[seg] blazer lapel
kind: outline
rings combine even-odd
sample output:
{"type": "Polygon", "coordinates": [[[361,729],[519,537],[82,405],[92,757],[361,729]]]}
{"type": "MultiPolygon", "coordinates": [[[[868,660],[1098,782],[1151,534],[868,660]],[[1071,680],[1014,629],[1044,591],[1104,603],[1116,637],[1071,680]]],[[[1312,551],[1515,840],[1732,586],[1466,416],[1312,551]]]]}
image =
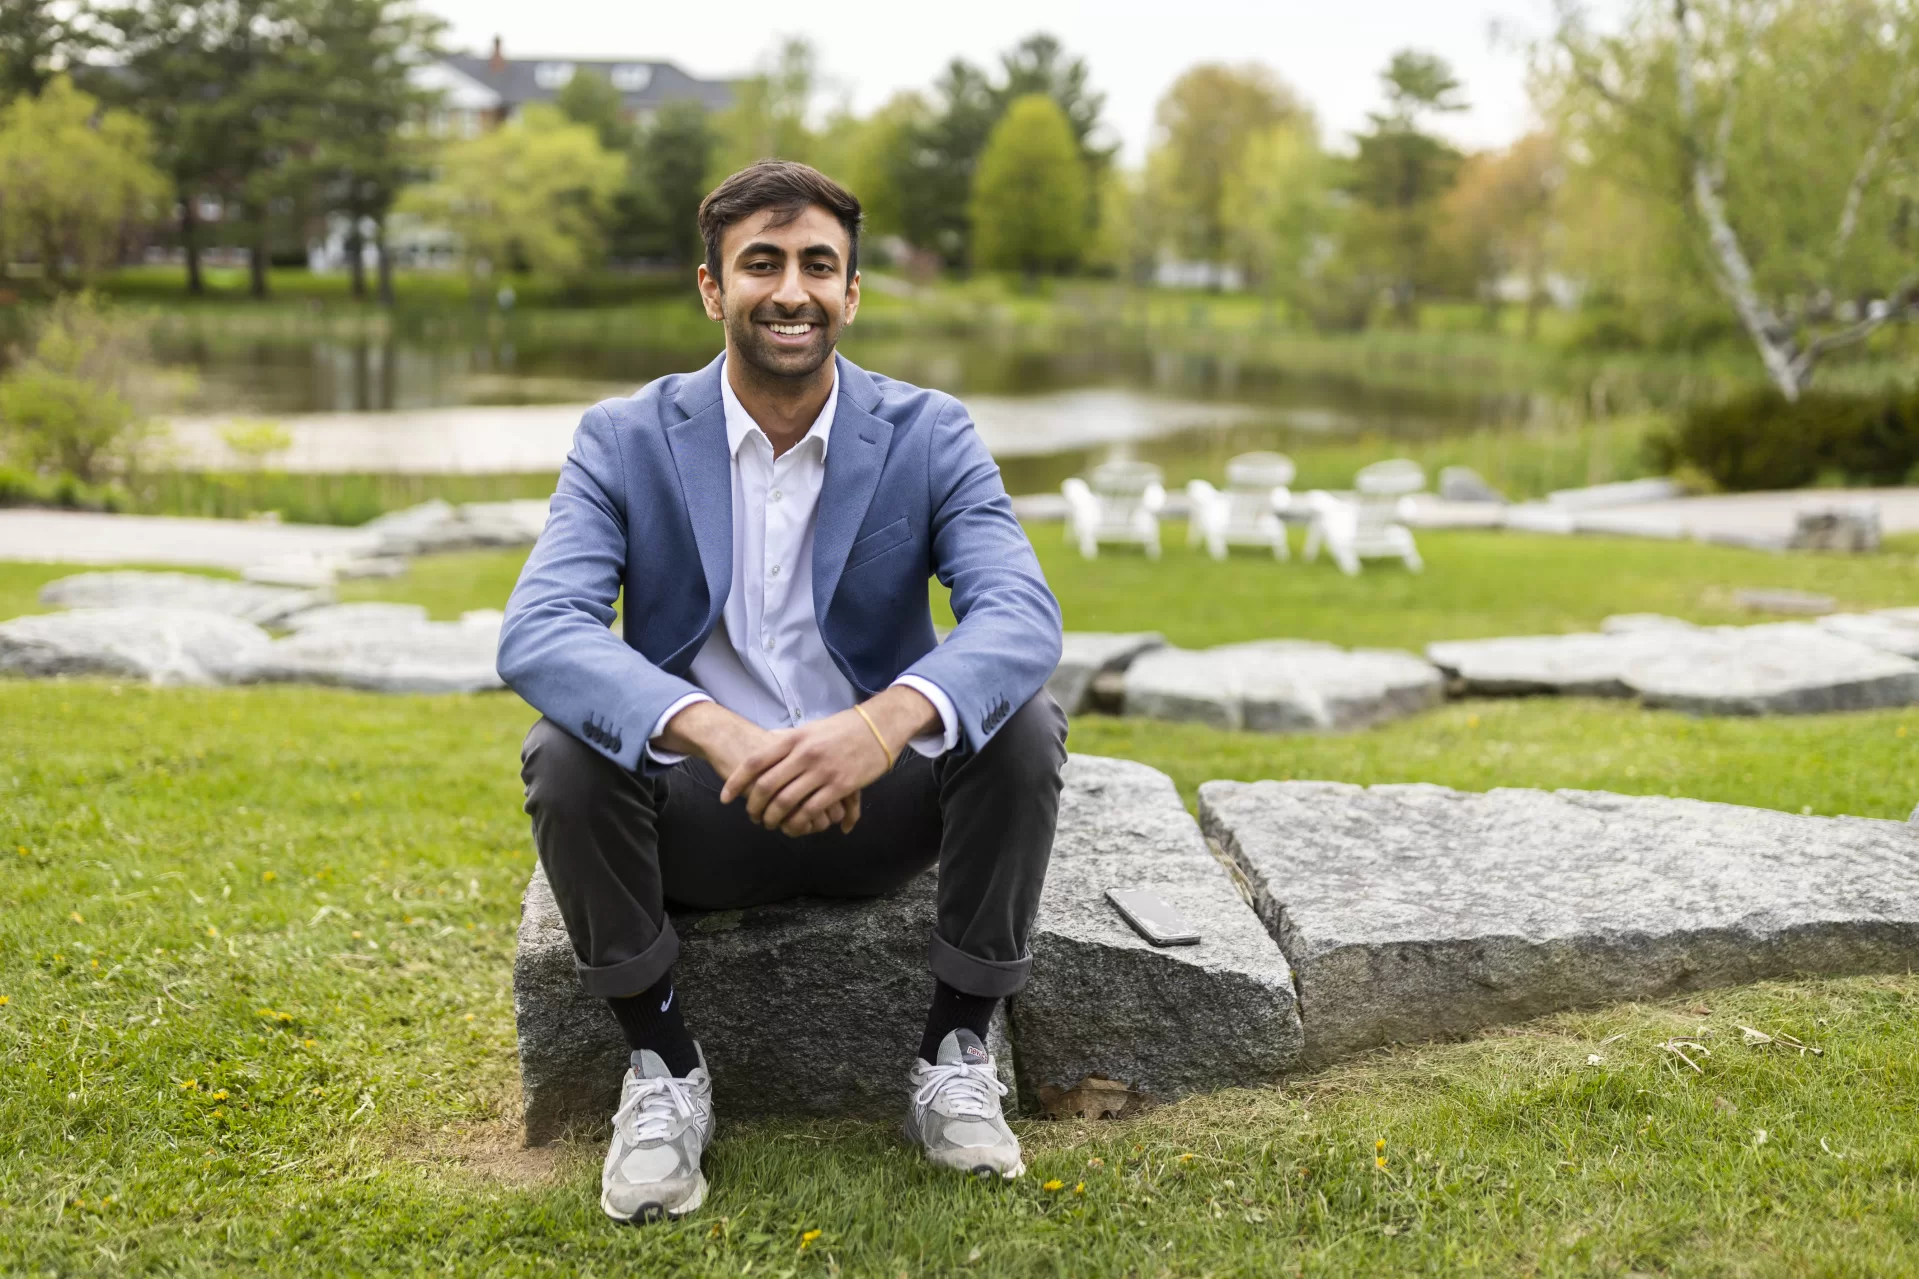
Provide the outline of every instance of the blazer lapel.
{"type": "Polygon", "coordinates": [[[687,380],[675,401],[691,415],[665,431],[674,458],[709,594],[708,630],[724,608],[729,591],[732,563],[732,487],[724,409],[719,390],[719,360],[687,380]]]}
{"type": "Polygon", "coordinates": [[[840,391],[816,523],[813,571],[813,595],[816,620],[823,630],[826,614],[860,527],[872,502],[889,448],[893,425],[868,412],[868,404],[878,399],[869,377],[850,362],[840,359],[840,391]]]}

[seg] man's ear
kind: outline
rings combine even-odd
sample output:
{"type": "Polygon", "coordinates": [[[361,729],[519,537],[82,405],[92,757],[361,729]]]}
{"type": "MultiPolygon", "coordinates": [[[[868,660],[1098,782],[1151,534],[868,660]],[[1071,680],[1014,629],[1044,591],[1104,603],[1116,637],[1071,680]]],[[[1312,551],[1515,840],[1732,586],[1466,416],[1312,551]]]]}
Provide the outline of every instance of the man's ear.
{"type": "Polygon", "coordinates": [[[724,321],[723,291],[720,281],[709,273],[707,266],[703,263],[696,268],[696,278],[704,309],[709,319],[716,321],[724,321]]]}
{"type": "Polygon", "coordinates": [[[860,300],[860,273],[856,270],[849,280],[842,323],[846,325],[852,324],[857,313],[860,300]]]}

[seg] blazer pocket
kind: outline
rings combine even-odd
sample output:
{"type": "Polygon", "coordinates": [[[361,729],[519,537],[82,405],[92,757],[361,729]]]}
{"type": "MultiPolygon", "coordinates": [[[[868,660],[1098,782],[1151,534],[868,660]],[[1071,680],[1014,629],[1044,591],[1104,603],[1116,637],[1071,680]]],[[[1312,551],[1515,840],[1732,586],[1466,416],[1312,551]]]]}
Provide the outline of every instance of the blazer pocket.
{"type": "Polygon", "coordinates": [[[903,516],[878,530],[856,541],[849,550],[846,565],[847,570],[854,569],[910,540],[911,532],[908,520],[903,516]]]}

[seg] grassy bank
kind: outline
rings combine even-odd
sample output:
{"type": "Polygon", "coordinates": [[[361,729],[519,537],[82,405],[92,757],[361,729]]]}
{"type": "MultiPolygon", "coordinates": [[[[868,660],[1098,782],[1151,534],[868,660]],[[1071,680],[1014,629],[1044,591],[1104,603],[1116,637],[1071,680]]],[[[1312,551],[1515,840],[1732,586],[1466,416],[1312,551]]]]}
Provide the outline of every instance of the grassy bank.
{"type": "MultiPolygon", "coordinates": [[[[725,1122],[709,1158],[710,1206],[685,1222],[643,1230],[610,1228],[595,1203],[601,1149],[593,1138],[533,1152],[519,1147],[510,970],[519,894],[534,861],[519,798],[517,747],[535,713],[511,695],[388,698],[309,688],[190,690],[75,681],[0,684],[0,1071],[2,1273],[922,1275],[1899,1274],[1919,1268],[1919,981],[1910,976],[1783,982],[1545,1019],[1462,1043],[1385,1050],[1328,1072],[1182,1101],[1122,1122],[1018,1122],[1032,1173],[998,1188],[934,1176],[881,1124],[725,1122]],[[1796,1034],[1823,1057],[1743,1047],[1740,1025],[1796,1034]],[[1704,1040],[1697,1074],[1659,1046],[1676,1034],[1704,1040]]],[[[1461,533],[1423,537],[1427,575],[1372,569],[1360,578],[1248,556],[1217,566],[1173,540],[1161,564],[1122,554],[1082,562],[1042,528],[1037,543],[1071,627],[1160,630],[1189,645],[1283,633],[1363,643],[1591,625],[1607,612],[1649,610],[1728,620],[1734,585],[1814,586],[1858,605],[1915,602],[1919,543],[1870,557],[1777,556],[1686,545],[1461,533]]],[[[1687,796],[1829,815],[1904,817],[1919,769],[1919,709],[1770,720],[1698,720],[1601,701],[1530,699],[1460,703],[1363,734],[1277,737],[1093,716],[1074,721],[1073,750],[1131,756],[1170,772],[1190,804],[1199,781],[1219,777],[1592,788],[1687,796]]],[[[494,553],[424,558],[400,581],[352,584],[348,597],[420,600],[441,617],[503,601],[521,557],[494,553]]],[[[38,587],[70,566],[0,564],[0,618],[32,609],[38,587]]]]}
{"type": "MultiPolygon", "coordinates": [[[[1919,1096],[1919,984],[1908,978],[1783,983],[1549,1020],[1467,1043],[1383,1052],[1333,1072],[1193,1100],[1120,1123],[1020,1123],[1032,1174],[1002,1189],[933,1176],[879,1124],[723,1124],[707,1165],[715,1190],[701,1215],[657,1230],[616,1230],[600,1220],[594,1198],[600,1151],[592,1139],[535,1153],[517,1148],[510,962],[518,893],[532,862],[516,782],[516,744],[532,713],[510,697],[387,699],[321,690],[158,690],[83,683],[0,686],[0,770],[8,844],[0,864],[0,1098],[0,1195],[11,1207],[0,1272],[938,1274],[1898,1273],[1918,1265],[1913,1097],[1919,1096]],[[1788,1031],[1826,1050],[1808,1057],[1741,1048],[1738,1025],[1788,1031]],[[1696,1076],[1657,1045],[1672,1035],[1704,1036],[1714,1052],[1696,1076]]],[[[1876,807],[1854,779],[1869,773],[1888,794],[1911,772],[1911,714],[1849,717],[1718,726],[1708,750],[1679,718],[1537,702],[1441,711],[1437,752],[1432,718],[1352,738],[1302,739],[1260,759],[1233,735],[1089,721],[1074,726],[1076,749],[1127,746],[1186,775],[1281,775],[1474,781],[1532,784],[1609,785],[1855,812],[1876,807]],[[1607,733],[1615,753],[1659,768],[1634,780],[1598,758],[1607,733]],[[1789,752],[1816,744],[1847,767],[1807,770],[1789,752]]]]}

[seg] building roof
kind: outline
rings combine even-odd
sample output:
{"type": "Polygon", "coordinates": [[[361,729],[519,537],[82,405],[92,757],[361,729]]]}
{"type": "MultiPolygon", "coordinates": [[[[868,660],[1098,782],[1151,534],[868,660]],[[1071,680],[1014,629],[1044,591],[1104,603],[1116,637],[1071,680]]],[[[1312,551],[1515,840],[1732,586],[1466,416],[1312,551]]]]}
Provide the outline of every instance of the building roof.
{"type": "Polygon", "coordinates": [[[556,57],[499,59],[497,72],[495,60],[483,55],[454,54],[442,59],[445,65],[498,95],[501,102],[512,109],[528,102],[550,102],[578,70],[591,70],[603,75],[621,94],[624,107],[630,111],[657,107],[671,101],[692,99],[714,111],[731,106],[734,92],[730,82],[697,79],[669,62],[634,59],[592,59],[556,57]]]}

